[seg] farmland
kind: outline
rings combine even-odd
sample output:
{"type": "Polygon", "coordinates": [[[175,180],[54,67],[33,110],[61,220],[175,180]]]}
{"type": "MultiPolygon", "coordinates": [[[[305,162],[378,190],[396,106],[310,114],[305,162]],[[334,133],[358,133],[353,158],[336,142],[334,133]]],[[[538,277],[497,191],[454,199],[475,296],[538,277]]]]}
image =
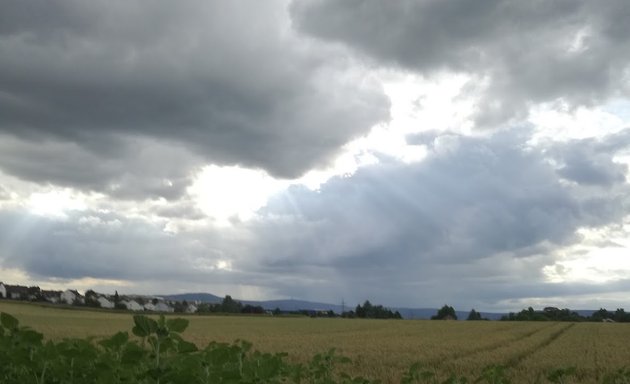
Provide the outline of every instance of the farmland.
{"type": "MultiPolygon", "coordinates": [[[[434,370],[444,379],[451,373],[476,378],[484,367],[495,364],[507,366],[507,375],[515,382],[537,382],[553,369],[575,366],[577,370],[572,379],[578,382],[600,382],[606,373],[626,366],[630,361],[630,328],[629,324],[528,322],[459,322],[290,318],[230,316],[186,316],[191,325],[182,336],[201,347],[212,341],[231,341],[242,339],[252,342],[255,349],[267,352],[288,352],[290,361],[305,362],[315,354],[335,347],[354,362],[343,369],[348,373],[381,380],[386,383],[399,382],[401,376],[413,363],[420,362],[426,370],[434,370]]],[[[20,324],[29,326],[53,340],[59,340],[65,337],[110,336],[118,331],[129,331],[133,325],[133,318],[128,314],[64,309],[9,302],[0,302],[0,311],[10,313],[20,320],[20,324]]]]}

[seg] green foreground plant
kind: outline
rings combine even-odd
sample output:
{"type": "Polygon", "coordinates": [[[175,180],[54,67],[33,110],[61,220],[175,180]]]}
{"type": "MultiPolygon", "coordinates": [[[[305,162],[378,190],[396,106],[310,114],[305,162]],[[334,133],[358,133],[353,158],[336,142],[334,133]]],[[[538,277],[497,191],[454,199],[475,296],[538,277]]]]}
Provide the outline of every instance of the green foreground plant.
{"type": "MultiPolygon", "coordinates": [[[[181,334],[188,326],[188,320],[179,318],[166,319],[163,315],[156,320],[142,315],[133,316],[132,338],[127,332],[119,332],[108,338],[65,339],[59,342],[45,341],[43,335],[27,327],[21,326],[16,318],[6,313],[0,313],[0,383],[73,384],[94,383],[98,384],[113,383],[189,384],[200,383],[281,383],[328,384],[342,383],[369,384],[377,381],[352,376],[341,371],[341,365],[351,363],[349,358],[339,355],[335,349],[316,355],[306,365],[286,362],[287,353],[265,353],[253,350],[249,342],[238,340],[231,344],[213,342],[202,349],[182,338],[181,334]]],[[[472,379],[454,374],[445,376],[420,364],[414,364],[402,375],[401,384],[425,383],[438,384],[457,384],[472,383],[509,384],[510,380],[506,367],[499,365],[487,366],[477,378],[472,379]]],[[[575,375],[576,369],[572,367],[552,370],[546,377],[549,382],[560,383],[575,375]]],[[[623,369],[603,377],[603,383],[630,383],[630,371],[623,369]]]]}
{"type": "Polygon", "coordinates": [[[185,340],[179,335],[188,327],[188,320],[179,318],[167,319],[163,316],[156,320],[143,315],[134,316],[134,326],[131,332],[139,339],[131,339],[126,331],[101,340],[87,339],[65,339],[59,342],[44,341],[43,335],[27,327],[20,326],[17,318],[5,313],[0,313],[0,383],[70,383],[74,384],[93,383],[154,383],[159,384],[174,383],[178,384],[209,383],[310,383],[317,384],[340,383],[370,383],[372,381],[338,372],[336,365],[350,362],[347,358],[338,355],[334,349],[314,356],[309,364],[292,364],[285,361],[286,353],[271,354],[253,351],[250,343],[238,340],[232,344],[211,342],[205,349],[198,349],[196,345],[185,340]]]}

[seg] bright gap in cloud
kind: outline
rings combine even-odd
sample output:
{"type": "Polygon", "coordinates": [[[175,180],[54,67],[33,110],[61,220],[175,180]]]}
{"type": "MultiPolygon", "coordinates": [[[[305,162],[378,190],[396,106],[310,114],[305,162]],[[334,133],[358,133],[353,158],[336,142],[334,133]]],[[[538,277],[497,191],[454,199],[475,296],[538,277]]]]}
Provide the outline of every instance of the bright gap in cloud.
{"type": "Polygon", "coordinates": [[[361,167],[378,163],[381,155],[406,163],[420,162],[427,156],[427,148],[423,145],[408,144],[407,135],[427,131],[467,131],[472,125],[470,118],[474,106],[471,98],[461,97],[470,78],[459,75],[443,75],[430,80],[409,74],[388,72],[380,74],[384,90],[391,102],[391,121],[373,127],[368,134],[345,145],[341,153],[328,168],[311,170],[296,180],[277,180],[260,170],[247,169],[236,166],[221,167],[214,165],[207,166],[197,175],[196,180],[189,192],[195,199],[200,209],[220,226],[229,226],[235,221],[245,221],[254,217],[256,211],[265,206],[271,196],[284,190],[291,185],[302,185],[315,191],[331,178],[337,176],[350,177],[361,167]]]}
{"type": "Polygon", "coordinates": [[[444,73],[428,79],[420,76],[409,74],[396,73],[384,75],[383,83],[384,91],[391,101],[391,120],[388,126],[391,131],[403,136],[408,134],[426,131],[447,131],[461,133],[471,133],[474,124],[472,118],[475,111],[475,94],[469,90],[472,78],[464,74],[444,73]]]}
{"type": "Polygon", "coordinates": [[[329,168],[312,170],[290,184],[301,184],[312,190],[317,190],[329,179],[336,176],[350,177],[361,167],[379,163],[379,156],[386,156],[405,163],[421,162],[427,155],[427,148],[423,145],[408,144],[407,139],[408,135],[425,131],[442,131],[468,128],[472,111],[472,102],[459,98],[469,78],[457,75],[441,76],[434,80],[428,80],[412,74],[387,72],[379,74],[384,92],[390,100],[390,121],[372,127],[369,133],[346,144],[341,153],[329,168]]]}
{"type": "Polygon", "coordinates": [[[502,300],[486,307],[487,310],[502,312],[506,312],[510,311],[517,312],[523,309],[531,306],[535,309],[540,309],[551,306],[562,308],[570,306],[572,310],[596,310],[600,308],[605,308],[612,310],[619,308],[627,307],[627,292],[620,292],[613,291],[609,292],[599,292],[596,294],[580,294],[544,297],[531,297],[507,300],[502,300]]]}
{"type": "Polygon", "coordinates": [[[630,259],[627,254],[630,247],[630,216],[622,227],[606,227],[595,229],[581,229],[577,232],[583,239],[581,243],[560,251],[556,264],[545,267],[543,271],[549,281],[556,283],[575,282],[598,283],[605,283],[625,279],[630,275],[630,259]]]}
{"type": "Polygon", "coordinates": [[[247,169],[236,166],[222,167],[214,165],[204,167],[197,176],[195,181],[189,189],[189,193],[194,197],[199,207],[205,214],[214,219],[216,224],[222,226],[230,226],[233,220],[242,221],[250,219],[258,209],[262,208],[271,196],[286,187],[287,182],[275,179],[262,170],[247,169]]]}
{"type": "Polygon", "coordinates": [[[32,193],[28,199],[26,205],[30,212],[42,216],[61,218],[67,218],[67,211],[80,211],[86,209],[86,204],[84,198],[72,193],[66,189],[62,190],[53,190],[46,192],[40,192],[32,193]]]}
{"type": "Polygon", "coordinates": [[[543,104],[534,108],[530,111],[529,122],[533,124],[536,130],[531,141],[532,145],[547,139],[561,141],[599,137],[603,135],[615,133],[627,128],[630,123],[630,103],[622,101],[613,101],[601,107],[579,107],[573,110],[569,108],[567,104],[560,99],[555,102],[543,104]]]}

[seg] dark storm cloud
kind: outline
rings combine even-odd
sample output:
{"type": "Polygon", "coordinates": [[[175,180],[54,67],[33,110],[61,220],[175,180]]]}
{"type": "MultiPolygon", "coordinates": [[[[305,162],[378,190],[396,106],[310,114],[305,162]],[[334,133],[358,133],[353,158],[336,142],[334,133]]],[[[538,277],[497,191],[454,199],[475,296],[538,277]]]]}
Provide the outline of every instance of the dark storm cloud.
{"type": "Polygon", "coordinates": [[[601,138],[592,138],[580,140],[573,140],[563,144],[554,144],[550,152],[561,164],[558,173],[562,177],[580,184],[610,187],[616,184],[626,183],[627,165],[615,162],[612,155],[620,151],[630,152],[630,128],[619,133],[601,138]]]}
{"type": "MultiPolygon", "coordinates": [[[[197,239],[183,235],[177,236],[163,231],[160,226],[136,219],[125,218],[119,215],[85,211],[71,213],[67,219],[47,218],[21,211],[1,210],[0,218],[0,266],[6,268],[17,268],[35,277],[43,279],[78,279],[86,277],[105,279],[127,280],[138,283],[157,280],[204,281],[211,276],[215,279],[221,279],[214,267],[221,254],[209,247],[202,245],[197,239]]],[[[210,242],[220,243],[215,234],[206,232],[205,237],[210,242]]],[[[239,278],[231,275],[230,279],[239,278]]]]}
{"type": "MultiPolygon", "coordinates": [[[[130,280],[148,292],[161,285],[157,281],[172,281],[180,292],[190,286],[252,286],[274,295],[337,302],[343,298],[352,303],[368,299],[389,305],[424,306],[448,304],[493,307],[531,298],[575,297],[592,294],[606,294],[624,289],[627,283],[622,281],[604,287],[586,284],[548,284],[543,269],[559,261],[553,251],[582,242],[576,230],[620,223],[627,212],[629,191],[626,183],[602,184],[565,183],[557,177],[560,161],[549,161],[581,148],[589,163],[591,157],[599,158],[601,167],[616,168],[609,160],[629,149],[622,133],[595,140],[582,140],[531,147],[523,144],[530,137],[528,131],[514,129],[484,139],[445,134],[422,138],[429,146],[429,155],[422,163],[404,164],[392,160],[360,169],[353,176],[330,179],[318,192],[295,186],[272,200],[256,219],[228,228],[201,227],[176,234],[164,232],[162,224],[97,212],[71,212],[66,219],[45,218],[7,209],[0,211],[0,265],[4,268],[17,268],[34,277],[71,279],[85,277],[130,280]],[[216,269],[219,261],[230,262],[231,270],[216,269]]],[[[197,218],[198,211],[185,201],[155,210],[159,216],[197,218]]]]}
{"type": "MultiPolygon", "coordinates": [[[[271,275],[317,277],[313,283],[298,287],[291,283],[275,282],[294,295],[325,291],[345,290],[347,298],[360,292],[365,296],[403,305],[411,300],[438,305],[443,300],[460,303],[487,298],[496,301],[515,297],[507,287],[519,281],[528,281],[523,288],[546,284],[542,268],[555,263],[553,250],[582,241],[575,231],[582,227],[593,227],[620,222],[626,213],[628,189],[625,184],[612,191],[607,187],[595,192],[583,193],[581,185],[565,185],[557,178],[557,169],[549,162],[548,151],[524,146],[528,134],[508,131],[488,139],[446,135],[434,138],[429,157],[421,163],[407,165],[394,162],[363,168],[350,178],[337,178],[330,181],[317,192],[296,188],[273,201],[266,209],[269,219],[254,229],[259,240],[251,250],[258,256],[251,261],[271,275]]],[[[617,168],[610,160],[617,152],[611,151],[601,167],[617,168]]],[[[540,297],[538,288],[521,294],[540,297]]],[[[613,136],[598,143],[604,145],[617,139],[613,136]]],[[[583,141],[566,145],[583,146],[583,141]]]]}
{"type": "MultiPolygon", "coordinates": [[[[294,178],[314,166],[325,164],[348,140],[367,131],[374,123],[388,118],[388,102],[381,89],[363,78],[360,69],[349,69],[348,57],[341,50],[328,48],[321,44],[297,39],[289,30],[284,3],[186,1],[175,4],[168,1],[94,1],[55,0],[34,2],[4,1],[0,8],[0,131],[18,137],[21,141],[39,144],[39,140],[75,144],[77,154],[67,154],[65,162],[74,162],[73,156],[80,156],[98,168],[100,162],[120,158],[133,162],[134,148],[127,143],[137,137],[148,137],[184,146],[206,161],[262,168],[277,176],[294,178]]],[[[44,175],[46,180],[68,185],[76,181],[79,187],[100,183],[77,169],[78,173],[57,171],[44,175]]],[[[32,170],[4,161],[0,167],[20,177],[37,179],[32,170]]]]}
{"type": "Polygon", "coordinates": [[[0,135],[0,168],[6,172],[37,183],[70,186],[80,189],[104,193],[118,199],[142,200],[162,197],[168,200],[176,200],[182,196],[192,181],[193,172],[201,166],[202,160],[179,145],[169,145],[153,140],[109,140],[113,147],[104,154],[92,151],[75,143],[50,140],[41,140],[33,141],[17,139],[8,135],[0,135]]]}
{"type": "Polygon", "coordinates": [[[176,219],[201,220],[205,218],[206,216],[194,203],[188,200],[184,200],[161,207],[155,208],[155,213],[161,217],[165,218],[176,219]]]}
{"type": "MultiPolygon", "coordinates": [[[[331,181],[319,193],[304,191],[292,194],[277,208],[273,205],[269,208],[272,212],[290,214],[294,203],[299,209],[299,214],[309,223],[326,223],[323,228],[329,235],[313,237],[335,239],[334,234],[353,236],[348,242],[360,257],[374,257],[387,265],[388,260],[384,253],[417,260],[437,257],[441,262],[480,257],[504,251],[512,251],[548,240],[559,244],[571,236],[572,229],[561,224],[575,221],[579,215],[579,206],[568,191],[560,185],[554,172],[537,152],[529,153],[522,150],[520,140],[501,135],[491,141],[446,135],[437,138],[431,158],[419,164],[408,165],[396,163],[362,169],[350,179],[339,178],[331,181]],[[444,245],[448,245],[446,254],[441,251],[444,245]],[[339,227],[348,228],[344,232],[339,227]]],[[[339,249],[339,245],[323,242],[318,247],[324,247],[323,254],[331,255],[339,249]]]]}
{"type": "Polygon", "coordinates": [[[525,116],[530,103],[546,102],[561,98],[572,106],[593,104],[611,96],[628,95],[627,69],[630,58],[630,30],[626,21],[630,14],[627,2],[622,0],[526,2],[514,0],[492,0],[471,2],[464,0],[429,0],[386,2],[375,0],[353,0],[349,1],[316,0],[292,3],[291,12],[296,29],[325,40],[339,42],[360,51],[382,63],[409,69],[428,75],[444,70],[468,73],[474,77],[468,88],[472,91],[483,91],[483,96],[478,105],[476,118],[478,126],[485,127],[500,124],[513,117],[520,118],[525,116]]]}

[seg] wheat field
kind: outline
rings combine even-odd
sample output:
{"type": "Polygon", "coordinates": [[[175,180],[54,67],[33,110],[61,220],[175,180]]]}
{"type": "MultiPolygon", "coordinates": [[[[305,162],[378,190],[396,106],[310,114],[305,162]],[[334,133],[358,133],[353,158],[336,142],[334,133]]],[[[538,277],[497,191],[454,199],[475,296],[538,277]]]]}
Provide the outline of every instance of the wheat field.
{"type": "MultiPolygon", "coordinates": [[[[307,362],[314,354],[334,348],[352,359],[352,363],[342,369],[349,373],[380,380],[385,383],[397,383],[406,369],[418,361],[427,370],[435,371],[440,379],[455,374],[475,378],[489,365],[504,365],[512,382],[523,383],[543,382],[543,378],[554,369],[575,366],[576,372],[569,382],[600,382],[606,373],[630,365],[630,324],[530,322],[493,322],[385,320],[338,319],[256,316],[205,316],[187,315],[191,325],[182,336],[202,347],[212,341],[230,342],[239,339],[251,341],[256,349],[269,352],[288,352],[290,361],[307,362]]],[[[43,333],[48,338],[57,340],[66,337],[103,337],[118,332],[132,329],[133,320],[131,314],[100,311],[65,309],[4,301],[0,301],[0,311],[9,313],[17,317],[21,323],[43,333]]]]}

